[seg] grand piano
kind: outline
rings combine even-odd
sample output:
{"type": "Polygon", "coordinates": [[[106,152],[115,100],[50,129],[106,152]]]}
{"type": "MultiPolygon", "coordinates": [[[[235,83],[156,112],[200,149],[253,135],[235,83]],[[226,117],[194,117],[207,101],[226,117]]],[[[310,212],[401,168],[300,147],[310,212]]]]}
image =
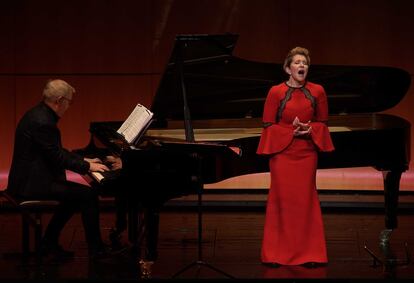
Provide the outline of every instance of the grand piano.
{"type": "MultiPolygon", "coordinates": [[[[159,205],[171,198],[197,192],[204,184],[213,183],[235,176],[269,171],[267,158],[255,154],[262,127],[261,117],[265,98],[270,87],[287,79],[281,64],[266,63],[250,61],[232,55],[239,35],[233,34],[215,35],[180,35],[176,37],[173,51],[162,77],[151,107],[155,119],[139,144],[128,145],[114,134],[122,122],[92,122],[90,126],[91,142],[87,148],[89,153],[108,149],[122,158],[124,164],[119,178],[110,185],[125,186],[127,194],[132,192],[142,202],[158,200],[159,205]],[[134,188],[135,180],[139,180],[140,188],[134,188]]],[[[391,231],[397,227],[397,213],[400,177],[408,167],[410,159],[410,123],[401,117],[378,113],[397,105],[407,92],[411,81],[410,74],[398,68],[386,67],[321,65],[311,65],[308,79],[324,86],[328,96],[330,118],[328,123],[336,151],[319,155],[318,168],[337,168],[371,166],[383,172],[384,186],[385,228],[380,235],[380,242],[388,242],[391,231]]]]}

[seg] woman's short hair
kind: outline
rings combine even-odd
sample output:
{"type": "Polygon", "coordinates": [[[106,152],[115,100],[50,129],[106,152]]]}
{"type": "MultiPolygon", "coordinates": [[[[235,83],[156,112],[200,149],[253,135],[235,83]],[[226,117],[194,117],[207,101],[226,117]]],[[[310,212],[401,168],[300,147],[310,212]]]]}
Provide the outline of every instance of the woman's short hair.
{"type": "Polygon", "coordinates": [[[305,48],[301,47],[295,47],[289,51],[285,59],[283,66],[283,70],[285,70],[292,62],[294,56],[297,55],[303,55],[306,59],[309,67],[310,63],[310,55],[309,51],[305,48]]]}

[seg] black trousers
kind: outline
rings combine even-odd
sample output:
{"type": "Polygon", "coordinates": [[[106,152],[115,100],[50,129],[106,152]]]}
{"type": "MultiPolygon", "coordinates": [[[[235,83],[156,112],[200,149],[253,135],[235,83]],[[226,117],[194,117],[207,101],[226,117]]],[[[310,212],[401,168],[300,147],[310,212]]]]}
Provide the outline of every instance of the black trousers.
{"type": "MultiPolygon", "coordinates": [[[[116,214],[115,225],[116,233],[119,234],[129,228],[127,222],[128,214],[131,210],[138,214],[138,211],[143,211],[145,216],[144,217],[145,235],[144,233],[145,241],[145,251],[144,258],[148,260],[156,260],[158,257],[157,249],[159,233],[159,211],[165,200],[159,200],[151,199],[135,194],[119,193],[115,195],[116,214]]],[[[138,239],[129,239],[133,241],[138,239]]]]}
{"type": "Polygon", "coordinates": [[[61,232],[66,224],[75,213],[80,211],[86,240],[88,244],[89,251],[93,253],[102,248],[103,244],[100,231],[99,206],[99,200],[97,190],[93,188],[77,183],[69,181],[62,181],[52,184],[50,198],[51,199],[59,200],[60,204],[54,213],[46,229],[43,240],[45,243],[53,245],[58,243],[61,232]]]}

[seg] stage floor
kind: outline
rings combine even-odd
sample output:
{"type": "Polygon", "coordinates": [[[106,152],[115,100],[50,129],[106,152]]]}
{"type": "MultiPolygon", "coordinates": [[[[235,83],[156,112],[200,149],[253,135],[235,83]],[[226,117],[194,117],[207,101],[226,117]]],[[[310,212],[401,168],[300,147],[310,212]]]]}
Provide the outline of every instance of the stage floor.
{"type": "MultiPolygon", "coordinates": [[[[198,222],[196,207],[170,206],[161,211],[159,241],[159,258],[152,266],[151,274],[147,277],[142,275],[138,260],[130,256],[128,250],[113,257],[96,263],[90,263],[87,257],[87,253],[80,216],[76,215],[65,228],[61,243],[67,249],[75,250],[76,255],[74,259],[64,262],[57,262],[53,260],[46,260],[39,264],[32,258],[25,262],[19,257],[20,247],[20,219],[17,213],[6,209],[1,209],[0,222],[0,281],[13,280],[43,279],[56,282],[61,280],[98,281],[136,280],[145,278],[149,281],[173,281],[183,279],[204,279],[219,280],[227,278],[221,271],[237,279],[257,281],[263,279],[270,279],[291,282],[300,279],[308,279],[335,282],[356,282],[389,279],[404,281],[414,280],[414,264],[406,261],[408,251],[414,251],[414,214],[410,211],[401,213],[399,217],[399,227],[392,235],[389,250],[385,251],[379,248],[378,235],[383,228],[384,218],[379,209],[337,208],[333,209],[328,207],[323,210],[329,260],[327,267],[309,268],[301,266],[272,268],[260,264],[260,249],[264,217],[264,207],[207,207],[203,214],[202,259],[198,254],[198,222]],[[196,265],[179,275],[175,280],[171,279],[179,270],[200,259],[219,270],[217,271],[205,265],[196,265]],[[388,264],[373,266],[373,257],[364,249],[365,245],[388,264]]],[[[103,234],[106,240],[114,219],[114,213],[106,207],[101,215],[101,223],[103,234]]],[[[46,224],[51,214],[45,214],[44,220],[46,224]]]]}

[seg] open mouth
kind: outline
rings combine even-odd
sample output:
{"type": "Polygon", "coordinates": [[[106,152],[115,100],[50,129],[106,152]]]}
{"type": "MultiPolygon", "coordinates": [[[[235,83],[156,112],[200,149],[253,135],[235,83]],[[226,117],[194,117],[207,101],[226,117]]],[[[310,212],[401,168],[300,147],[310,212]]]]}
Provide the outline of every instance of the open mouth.
{"type": "Polygon", "coordinates": [[[304,75],[305,73],[305,71],[303,70],[299,70],[298,73],[300,75],[304,75]]]}

